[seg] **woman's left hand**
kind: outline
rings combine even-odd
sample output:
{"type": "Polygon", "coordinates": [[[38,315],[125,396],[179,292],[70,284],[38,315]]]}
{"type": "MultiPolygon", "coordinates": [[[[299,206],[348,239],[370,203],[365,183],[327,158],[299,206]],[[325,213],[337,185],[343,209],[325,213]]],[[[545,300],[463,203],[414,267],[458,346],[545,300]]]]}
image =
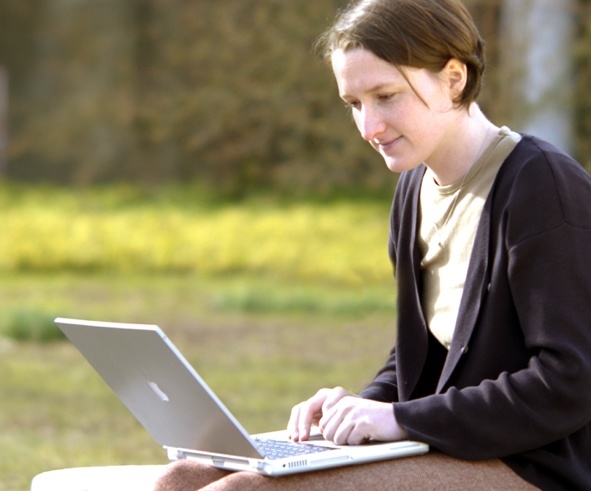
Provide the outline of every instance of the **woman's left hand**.
{"type": "Polygon", "coordinates": [[[324,438],[340,445],[348,444],[353,445],[361,444],[371,440],[382,441],[394,441],[403,440],[408,438],[406,430],[399,426],[396,420],[392,404],[374,401],[351,395],[341,399],[329,409],[325,410],[318,424],[320,430],[324,438]]]}

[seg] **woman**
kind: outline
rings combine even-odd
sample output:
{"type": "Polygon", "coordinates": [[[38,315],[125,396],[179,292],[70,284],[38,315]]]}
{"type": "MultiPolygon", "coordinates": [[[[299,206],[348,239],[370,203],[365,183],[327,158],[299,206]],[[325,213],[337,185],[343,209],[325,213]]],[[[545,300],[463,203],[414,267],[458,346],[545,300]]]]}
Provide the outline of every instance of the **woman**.
{"type": "Polygon", "coordinates": [[[357,396],[339,388],[322,390],[293,409],[287,430],[294,441],[307,441],[312,425],[317,425],[324,436],[340,444],[357,444],[370,440],[393,441],[407,438],[428,443],[433,452],[422,457],[275,480],[205,469],[185,463],[173,467],[160,483],[170,489],[192,489],[218,479],[216,489],[242,488],[256,482],[256,487],[370,487],[375,486],[451,489],[471,487],[524,489],[531,485],[544,489],[591,489],[591,293],[591,179],[575,161],[546,142],[493,125],[476,105],[484,68],[483,43],[469,15],[459,0],[358,0],[345,9],[320,41],[332,65],[341,99],[349,106],[361,135],[381,154],[390,170],[401,173],[392,208],[389,248],[398,286],[398,325],[396,346],[373,382],[357,396]]]}

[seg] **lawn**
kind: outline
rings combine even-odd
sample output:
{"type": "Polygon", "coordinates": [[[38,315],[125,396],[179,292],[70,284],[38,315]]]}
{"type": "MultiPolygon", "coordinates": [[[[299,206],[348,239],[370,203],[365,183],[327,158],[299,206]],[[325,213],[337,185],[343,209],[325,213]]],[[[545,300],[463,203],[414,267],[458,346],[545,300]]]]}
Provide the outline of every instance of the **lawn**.
{"type": "MultiPolygon", "coordinates": [[[[311,309],[288,307],[255,311],[251,308],[239,308],[236,301],[238,286],[230,285],[227,290],[213,281],[209,292],[203,281],[189,276],[174,277],[152,276],[117,282],[110,276],[27,277],[0,283],[1,295],[23,305],[30,301],[32,305],[63,298],[63,308],[56,308],[55,315],[73,315],[111,320],[159,323],[193,365],[250,432],[281,428],[285,425],[291,406],[323,386],[343,385],[356,391],[369,381],[384,359],[393,340],[393,313],[386,300],[387,288],[381,292],[384,302],[380,307],[375,299],[365,307],[359,303],[353,312],[350,303],[356,291],[332,287],[318,288],[307,298],[300,290],[300,305],[310,304],[311,309]],[[331,299],[326,310],[321,307],[322,298],[331,299]],[[203,309],[211,295],[213,308],[203,309]],[[230,305],[226,311],[215,303],[230,305]]],[[[19,342],[6,339],[0,341],[0,402],[0,454],[0,491],[26,491],[33,475],[44,470],[74,466],[165,462],[165,454],[67,341],[19,342]]],[[[293,287],[275,288],[274,293],[280,304],[283,295],[289,297],[293,287]]],[[[361,299],[369,295],[361,289],[356,289],[361,299]]],[[[373,289],[376,299],[381,294],[373,289]]]]}
{"type": "Polygon", "coordinates": [[[199,201],[190,191],[151,194],[128,189],[71,191],[51,189],[0,188],[0,205],[3,210],[3,233],[0,237],[0,348],[0,491],[26,491],[33,475],[48,469],[87,465],[165,463],[164,453],[69,343],[59,338],[51,319],[61,316],[159,324],[250,433],[284,427],[291,407],[323,386],[343,385],[356,391],[369,381],[386,357],[394,339],[394,291],[386,253],[388,204],[375,201],[280,203],[262,200],[230,204],[199,201]]]}

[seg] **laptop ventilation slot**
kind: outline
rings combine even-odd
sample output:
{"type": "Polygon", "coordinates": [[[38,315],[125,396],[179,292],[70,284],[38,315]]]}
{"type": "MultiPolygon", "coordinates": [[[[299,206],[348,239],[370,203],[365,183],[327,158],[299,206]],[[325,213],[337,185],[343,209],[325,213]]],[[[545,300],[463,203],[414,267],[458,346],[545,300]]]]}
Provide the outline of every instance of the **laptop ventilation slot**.
{"type": "Polygon", "coordinates": [[[286,467],[291,469],[303,467],[306,467],[308,463],[307,464],[307,460],[299,460],[295,461],[287,463],[286,467]]]}

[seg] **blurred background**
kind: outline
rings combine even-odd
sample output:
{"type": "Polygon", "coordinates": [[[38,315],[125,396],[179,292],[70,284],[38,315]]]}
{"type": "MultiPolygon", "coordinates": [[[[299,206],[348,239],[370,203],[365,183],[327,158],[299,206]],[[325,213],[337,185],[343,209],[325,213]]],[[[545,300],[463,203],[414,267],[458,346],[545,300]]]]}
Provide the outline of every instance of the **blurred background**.
{"type": "MultiPolygon", "coordinates": [[[[284,426],[290,407],[322,386],[339,385],[358,391],[382,363],[394,341],[395,293],[386,251],[389,204],[396,179],[361,138],[338,98],[330,69],[313,54],[312,45],[345,0],[0,0],[0,455],[0,490],[26,490],[34,474],[54,468],[87,465],[162,463],[166,456],[53,326],[55,315],[160,324],[251,433],[284,426]]],[[[591,170],[591,0],[465,0],[487,42],[488,69],[480,105],[495,123],[538,135],[560,146],[591,170]]]]}
{"type": "MultiPolygon", "coordinates": [[[[293,193],[333,189],[378,189],[389,179],[356,133],[338,100],[330,71],[310,53],[313,41],[346,2],[342,0],[225,0],[216,2],[204,0],[23,0],[0,3],[0,63],[2,74],[2,137],[0,173],[7,179],[28,182],[41,181],[79,186],[115,182],[152,183],[198,181],[235,196],[267,188],[293,193]]],[[[589,166],[591,134],[589,84],[591,69],[591,35],[588,0],[467,0],[488,43],[489,71],[480,105],[497,124],[508,124],[517,130],[543,133],[589,166]]]]}

